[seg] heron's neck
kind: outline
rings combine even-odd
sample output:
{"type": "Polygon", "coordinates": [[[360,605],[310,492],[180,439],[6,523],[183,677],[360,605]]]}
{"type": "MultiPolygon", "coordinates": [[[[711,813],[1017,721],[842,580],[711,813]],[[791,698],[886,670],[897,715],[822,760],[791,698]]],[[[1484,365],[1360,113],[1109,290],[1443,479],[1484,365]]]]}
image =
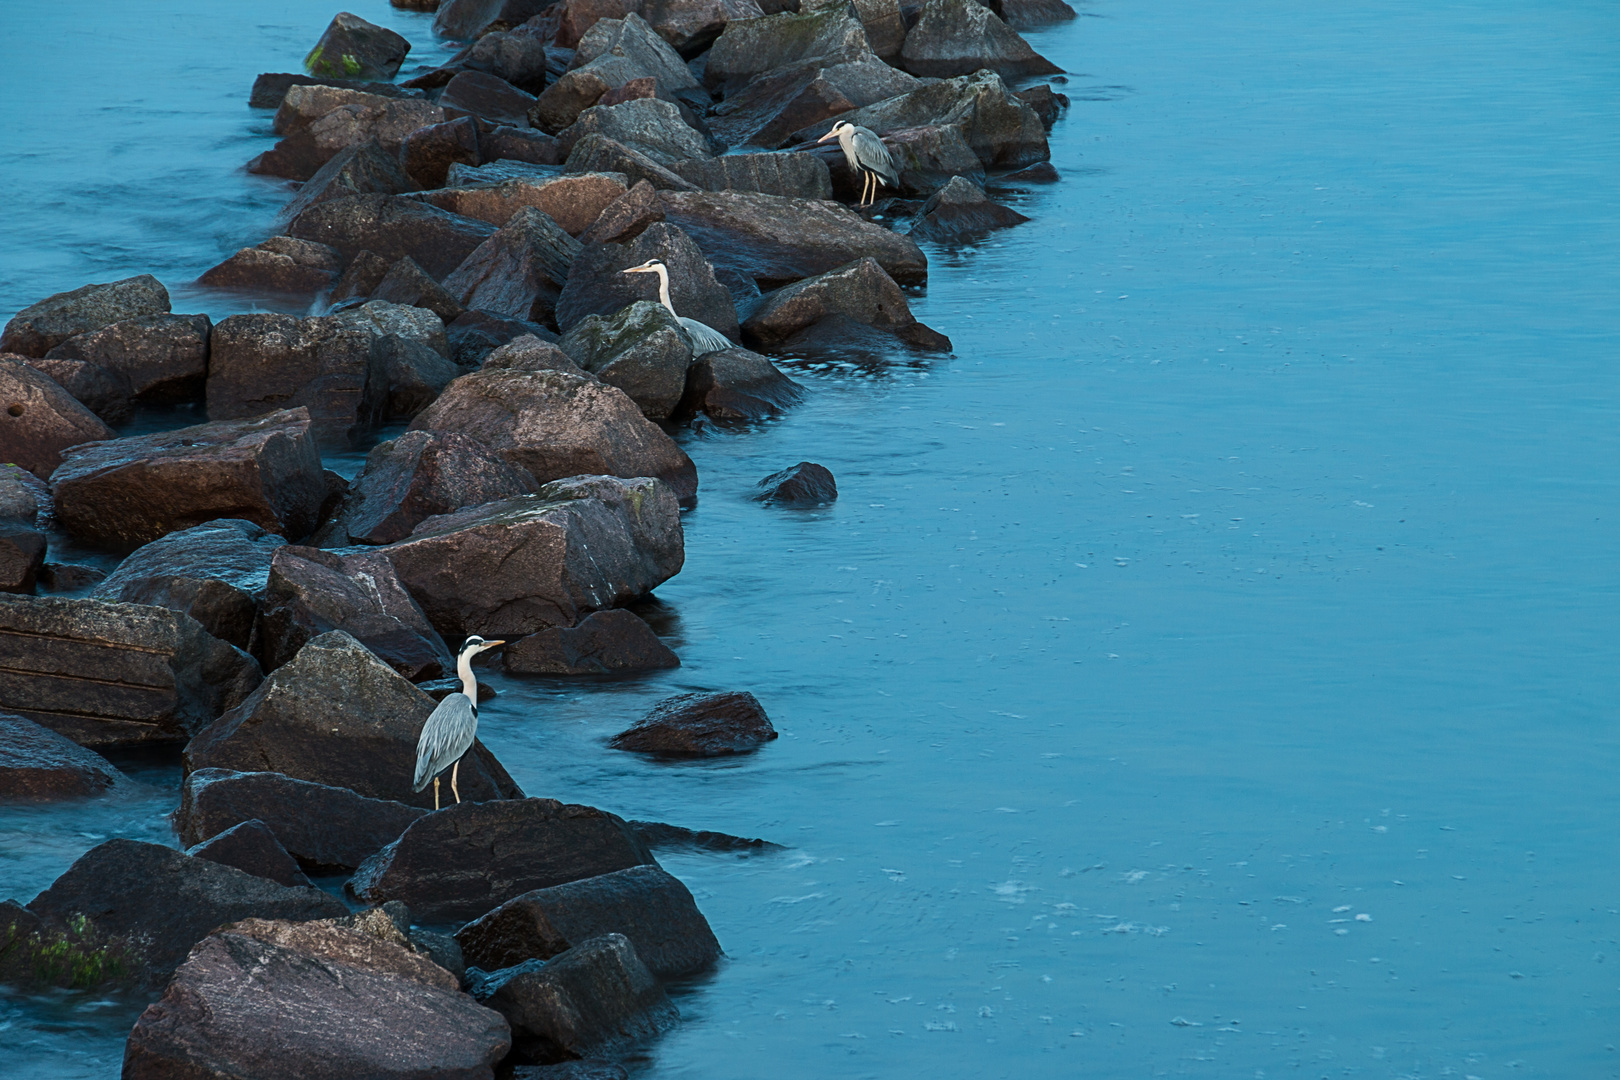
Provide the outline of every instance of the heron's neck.
{"type": "Polygon", "coordinates": [[[476,706],[477,700],[477,683],[471,667],[471,659],[473,654],[469,651],[460,655],[457,664],[457,671],[462,683],[462,691],[476,706]]]}
{"type": "Polygon", "coordinates": [[[660,302],[674,315],[678,315],[674,308],[672,303],[667,269],[661,265],[654,268],[659,280],[660,302]]]}

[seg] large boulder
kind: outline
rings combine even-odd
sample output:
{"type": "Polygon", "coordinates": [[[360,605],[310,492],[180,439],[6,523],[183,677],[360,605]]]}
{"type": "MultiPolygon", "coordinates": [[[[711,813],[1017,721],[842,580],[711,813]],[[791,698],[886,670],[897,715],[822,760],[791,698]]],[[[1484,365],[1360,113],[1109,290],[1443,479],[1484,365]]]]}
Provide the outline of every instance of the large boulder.
{"type": "Polygon", "coordinates": [[[0,463],[0,520],[32,527],[42,527],[53,514],[53,506],[48,487],[34,474],[16,464],[0,463]]]}
{"type": "Polygon", "coordinates": [[[515,1048],[524,1059],[545,1062],[623,1051],[639,1041],[676,1026],[680,1016],[627,937],[612,932],[584,941],[546,963],[530,962],[481,977],[474,982],[473,993],[478,1000],[502,1013],[512,1026],[515,1048]]]}
{"type": "Polygon", "coordinates": [[[564,171],[570,173],[593,172],[613,172],[623,174],[631,184],[646,181],[659,190],[698,191],[695,186],[639,150],[597,133],[591,133],[578,140],[567,154],[564,171]]]}
{"type": "Polygon", "coordinates": [[[683,229],[719,265],[730,267],[767,287],[778,286],[828,271],[869,255],[898,283],[912,285],[926,282],[928,260],[914,241],[866,221],[847,207],[820,200],[791,198],[741,191],[689,193],[667,192],[661,194],[668,222],[683,229]]]}
{"type": "Polygon", "coordinates": [[[393,97],[423,99],[426,93],[419,89],[413,89],[382,82],[311,75],[300,73],[277,72],[259,74],[252,85],[248,104],[250,108],[274,110],[279,107],[290,87],[297,85],[328,85],[393,97]]]}
{"type": "Polygon", "coordinates": [[[765,419],[779,415],[803,398],[804,390],[764,357],[745,348],[734,348],[706,354],[694,362],[688,373],[686,390],[674,416],[684,419],[701,414],[718,421],[748,421],[765,419]]]}
{"type": "Polygon", "coordinates": [[[870,256],[782,288],[762,299],[743,326],[744,337],[752,346],[774,347],[828,318],[838,316],[891,333],[902,340],[923,348],[949,350],[950,340],[915,320],[903,292],[870,256]]]}
{"type": "Polygon", "coordinates": [[[154,605],[182,612],[197,620],[210,634],[244,650],[249,647],[257,605],[264,590],[275,553],[287,541],[244,519],[218,519],[168,534],[136,550],[91,594],[94,598],[111,602],[154,605]]]}
{"type": "Polygon", "coordinates": [[[374,447],[333,519],[313,538],[320,547],[353,544],[389,544],[407,537],[426,518],[538,490],[538,486],[528,472],[510,464],[481,442],[459,433],[410,431],[374,447]]]}
{"type": "Polygon", "coordinates": [[[114,432],[98,417],[54,380],[18,355],[0,355],[0,397],[6,404],[0,411],[0,459],[25,468],[41,479],[49,478],[61,462],[63,450],[85,443],[114,438],[114,432]]]}
{"type": "Polygon", "coordinates": [[[409,255],[430,275],[439,279],[451,272],[497,230],[489,223],[452,214],[414,199],[391,195],[374,194],[338,197],[323,201],[301,212],[291,223],[287,232],[295,237],[327,244],[351,259],[366,249],[392,262],[409,255]]]}
{"type": "Polygon", "coordinates": [[[781,196],[814,199],[831,199],[834,193],[827,164],[816,155],[801,153],[763,153],[692,159],[671,164],[671,170],[707,191],[746,191],[781,196]]]}
{"type": "Polygon", "coordinates": [[[605,57],[618,57],[627,62],[631,71],[630,78],[653,77],[661,90],[669,93],[698,87],[698,82],[678,51],[682,46],[674,46],[639,14],[630,10],[622,17],[597,20],[578,41],[570,69],[584,68],[605,57]]]}
{"type": "Polygon", "coordinates": [[[549,6],[549,0],[444,0],[438,6],[433,27],[435,33],[442,37],[463,40],[475,39],[487,33],[508,30],[523,24],[549,6]]]}
{"type": "Polygon", "coordinates": [[[348,1077],[376,1080],[421,1080],[428,1077],[489,1080],[511,1044],[508,1023],[461,992],[453,976],[410,949],[331,922],[302,926],[251,920],[205,938],[190,953],[161,998],[141,1013],[124,1049],[124,1080],[249,1077],[259,1080],[331,1080],[348,1077]]]}
{"type": "Polygon", "coordinates": [[[624,934],[653,975],[662,979],[685,978],[708,970],[721,955],[720,945],[685,885],[657,865],[643,865],[522,894],[463,927],[455,936],[467,963],[490,972],[536,959],[547,960],[592,938],[609,933],[624,934]]]}
{"type": "Polygon", "coordinates": [[[478,439],[541,483],[584,474],[604,474],[621,478],[652,477],[666,481],[682,504],[695,501],[698,477],[690,458],[621,391],[590,378],[561,372],[503,368],[472,373],[453,381],[436,402],[413,420],[412,430],[456,432],[478,439]]]}
{"type": "Polygon", "coordinates": [[[483,71],[464,71],[455,75],[440,93],[439,104],[449,115],[466,114],[493,125],[524,125],[536,98],[497,76],[483,71]]]}
{"type": "MultiPolygon", "coordinates": [[[[951,124],[898,129],[887,133],[882,138],[900,172],[900,191],[909,194],[930,194],[944,187],[953,179],[960,177],[978,184],[984,180],[984,165],[963,136],[961,128],[951,124]]],[[[849,191],[857,190],[859,183],[839,154],[839,166],[846,172],[849,191]]]]}
{"type": "Polygon", "coordinates": [[[356,79],[385,81],[394,77],[411,46],[403,36],[346,12],[336,15],[312,51],[305,57],[304,66],[312,75],[356,79]]]}
{"type": "MultiPolygon", "coordinates": [[[[412,258],[406,257],[394,263],[370,293],[371,299],[394,304],[423,308],[434,313],[444,323],[449,323],[466,311],[447,290],[430,276],[412,258]]],[[[441,352],[449,348],[446,338],[441,352]]]]}
{"type": "Polygon", "coordinates": [[[47,544],[47,535],[32,526],[13,522],[0,522],[0,592],[31,594],[43,570],[47,544]]]}
{"type": "Polygon", "coordinates": [[[25,356],[44,357],[50,349],[68,339],[114,323],[147,315],[167,313],[171,310],[169,294],[162,284],[149,274],[108,283],[88,285],[69,291],[52,295],[25,308],[12,318],[0,333],[0,353],[17,353],[25,356]]]}
{"type": "Polygon", "coordinates": [[[917,76],[948,78],[990,69],[1007,80],[1059,73],[1063,70],[1035,52],[1026,41],[986,6],[973,0],[923,0],[917,21],[907,33],[899,58],[900,66],[917,76]]]}
{"type": "Polygon", "coordinates": [[[0,684],[0,709],[18,713],[80,744],[92,747],[180,741],[214,721],[221,713],[242,701],[262,680],[258,665],[245,653],[209,635],[194,619],[169,609],[75,598],[42,598],[0,595],[0,666],[6,673],[0,684]]]}
{"type": "Polygon", "coordinates": [[[706,138],[686,123],[676,105],[656,98],[636,98],[619,104],[586,108],[571,126],[559,134],[560,146],[570,152],[575,144],[589,135],[599,135],[636,150],[657,162],[665,165],[690,158],[711,156],[711,148],[706,138]]]}
{"type": "Polygon", "coordinates": [[[524,893],[641,865],[655,864],[650,851],[620,817],[597,809],[545,799],[530,798],[485,802],[465,801],[416,820],[398,839],[364,862],[346,887],[354,897],[373,905],[396,899],[407,904],[418,921],[430,923],[473,919],[524,893]]]}
{"type": "Polygon", "coordinates": [[[583,244],[626,243],[635,239],[650,225],[664,220],[663,207],[652,184],[645,180],[641,180],[606,206],[585,232],[579,234],[583,244]]]}
{"type": "MultiPolygon", "coordinates": [[[[383,149],[374,138],[340,150],[300,187],[296,196],[285,205],[278,215],[278,221],[284,225],[290,223],[312,206],[333,199],[358,195],[395,195],[414,190],[416,186],[405,171],[398,158],[402,151],[391,153],[383,149]]],[[[339,269],[344,260],[355,254],[336,252],[339,269]]],[[[327,252],[337,250],[320,244],[327,252]]]]}
{"type": "Polygon", "coordinates": [[[422,127],[446,120],[446,111],[427,101],[395,98],[329,86],[293,86],[288,90],[276,114],[274,129],[283,136],[280,142],[248,163],[248,172],[309,181],[318,175],[324,166],[346,149],[375,142],[385,154],[398,155],[408,135],[422,127]]]}
{"type": "Polygon", "coordinates": [[[711,45],[731,21],[761,17],[765,13],[755,0],[647,0],[642,7],[641,14],[662,39],[666,41],[683,56],[695,56],[711,45]]]}
{"type": "Polygon", "coordinates": [[[419,341],[387,334],[373,343],[371,355],[374,366],[373,377],[382,379],[387,387],[381,414],[386,421],[409,420],[429,405],[448,384],[459,375],[461,369],[439,353],[419,341]]]}
{"type": "Polygon", "coordinates": [[[438,630],[454,641],[471,634],[494,638],[513,638],[553,626],[572,626],[589,612],[624,604],[646,594],[679,571],[685,558],[678,504],[669,486],[647,477],[627,481],[608,476],[578,476],[544,485],[538,493],[477,506],[422,522],[408,539],[381,549],[438,630]]]}
{"type": "Polygon", "coordinates": [[[581,245],[545,213],[530,205],[517,210],[503,226],[473,251],[444,281],[445,289],[465,307],[484,310],[511,317],[545,323],[552,320],[559,294],[581,245]]]}
{"type": "Polygon", "coordinates": [[[504,226],[519,211],[526,207],[533,207],[543,212],[570,236],[577,236],[589,228],[607,206],[626,193],[627,188],[624,175],[610,173],[584,173],[542,178],[518,178],[498,183],[436,190],[420,195],[423,200],[450,212],[504,226]]]}
{"type": "Polygon", "coordinates": [[[207,287],[253,292],[311,295],[331,289],[343,268],[342,256],[335,250],[326,246],[282,236],[270,238],[256,246],[238,249],[232,256],[206,271],[198,279],[197,284],[207,287]]]}
{"type": "Polygon", "coordinates": [[[107,793],[120,783],[124,775],[102,756],[25,717],[7,712],[0,712],[0,800],[49,801],[87,797],[107,793]]]}
{"type": "Polygon", "coordinates": [[[364,797],[347,788],[296,779],[274,772],[240,772],[210,768],[194,770],[186,777],[174,823],[182,844],[198,845],[247,821],[260,820],[274,832],[282,847],[303,864],[322,871],[349,871],[398,837],[427,810],[393,801],[364,797]]]}
{"type": "Polygon", "coordinates": [[[788,12],[729,22],[709,52],[703,82],[710,87],[738,86],[761,74],[790,65],[818,59],[824,65],[857,60],[872,53],[862,22],[853,16],[848,5],[831,5],[821,10],[801,14],[788,12]]]}
{"type": "Polygon", "coordinates": [[[230,866],[289,887],[304,887],[312,884],[294,859],[280,843],[273,832],[263,821],[252,819],[233,826],[203,842],[188,848],[186,854],[230,866]]]}
{"type": "Polygon", "coordinates": [[[649,419],[660,420],[670,417],[684,393],[687,371],[692,358],[692,348],[685,331],[664,305],[639,299],[610,317],[591,315],[574,325],[562,338],[560,347],[582,367],[606,383],[625,391],[649,419]]]}
{"type": "Polygon", "coordinates": [[[827,64],[818,58],[764,73],[731,94],[715,110],[709,121],[717,137],[732,145],[749,145],[774,149],[791,140],[795,132],[818,124],[827,129],[839,114],[919,88],[920,81],[868,54],[844,62],[827,64]]]}
{"type": "Polygon", "coordinates": [[[698,321],[735,340],[739,338],[735,306],[727,289],[716,279],[714,269],[701,248],[681,227],[659,221],[648,225],[628,243],[593,244],[582,249],[557,304],[558,324],[565,332],[589,315],[613,315],[637,300],[659,301],[659,280],[656,274],[626,274],[622,271],[652,259],[661,260],[667,267],[672,304],[678,314],[698,321]]]}
{"type": "Polygon", "coordinates": [[[195,943],[224,923],[250,917],[304,920],[344,916],[347,909],[335,898],[315,888],[290,888],[226,865],[193,857],[165,846],[126,839],[112,839],[91,849],[26,906],[48,924],[64,924],[83,917],[103,935],[126,942],[141,965],[136,981],[161,985],[195,943]]]}
{"type": "Polygon", "coordinates": [[[72,338],[51,349],[46,359],[70,359],[94,364],[114,374],[137,399],[148,402],[170,402],[200,399],[208,367],[211,321],[207,315],[181,315],[159,314],[118,322],[72,338]]]}
{"type": "MultiPolygon", "coordinates": [[[[186,771],[208,768],[277,772],[299,779],[348,788],[364,796],[426,807],[433,806],[433,791],[412,792],[418,737],[435,703],[346,632],[332,631],[311,640],[293,660],[271,673],[259,689],[194,737],[185,749],[186,771]]],[[[467,766],[458,777],[463,797],[472,800],[519,798],[522,793],[493,756],[477,740],[460,763],[467,766]]]]}
{"type": "Polygon", "coordinates": [[[400,581],[390,561],[379,554],[361,553],[341,555],[313,548],[288,545],[275,552],[255,625],[255,653],[268,673],[291,661],[310,640],[335,629],[348,633],[401,675],[414,682],[452,674],[455,664],[446,645],[400,581]]]}
{"type": "Polygon", "coordinates": [[[667,756],[707,757],[750,752],[779,736],[757,699],[747,692],[681,694],[661,701],[640,721],[610,741],[615,748],[667,756]]]}
{"type": "Polygon", "coordinates": [[[223,517],[240,517],[272,532],[297,539],[311,532],[327,493],[307,409],[299,407],[241,420],[222,420],[167,432],[94,443],[72,448],[51,478],[58,521],[72,535],[95,541],[122,544],[145,544],[172,532],[223,517]]]}
{"type": "Polygon", "coordinates": [[[680,667],[679,658],[659,638],[647,623],[628,610],[612,609],[591,614],[574,627],[558,627],[539,631],[508,644],[503,653],[503,665],[508,672],[519,674],[563,675],[618,674],[680,667]]]}

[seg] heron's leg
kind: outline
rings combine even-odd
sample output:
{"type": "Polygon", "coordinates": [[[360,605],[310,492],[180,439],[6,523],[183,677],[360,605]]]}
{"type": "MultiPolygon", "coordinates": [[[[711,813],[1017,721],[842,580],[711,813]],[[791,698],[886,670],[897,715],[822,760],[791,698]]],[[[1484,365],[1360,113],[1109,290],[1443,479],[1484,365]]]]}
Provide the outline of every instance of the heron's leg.
{"type": "Polygon", "coordinates": [[[862,185],[860,197],[857,206],[863,208],[866,204],[866,193],[870,178],[870,174],[863,170],[861,173],[862,185]]]}
{"type": "Polygon", "coordinates": [[[459,759],[453,764],[452,771],[451,787],[456,799],[458,805],[460,801],[459,796],[459,792],[457,788],[457,775],[459,767],[459,759]]]}
{"type": "Polygon", "coordinates": [[[876,176],[872,173],[868,173],[867,178],[867,183],[864,189],[865,195],[865,206],[871,206],[875,198],[876,184],[876,176]]]}
{"type": "Polygon", "coordinates": [[[434,776],[435,811],[440,810],[439,780],[439,776],[434,776]]]}

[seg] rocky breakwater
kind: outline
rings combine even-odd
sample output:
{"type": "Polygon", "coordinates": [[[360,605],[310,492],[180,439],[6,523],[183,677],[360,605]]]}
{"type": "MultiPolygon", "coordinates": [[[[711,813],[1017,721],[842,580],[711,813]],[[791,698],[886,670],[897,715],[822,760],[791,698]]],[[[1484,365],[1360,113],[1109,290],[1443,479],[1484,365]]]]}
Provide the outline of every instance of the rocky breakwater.
{"type": "MultiPolygon", "coordinates": [[[[774,847],[524,795],[489,748],[475,739],[460,762],[458,804],[412,790],[418,740],[467,635],[507,640],[503,666],[514,677],[632,676],[681,661],[628,607],[683,568],[682,511],[698,501],[698,470],[680,443],[681,425],[768,421],[809,393],[777,365],[827,349],[867,356],[950,350],[949,339],[914,318],[907,298],[927,284],[928,246],[962,243],[1027,219],[988,194],[1053,179],[1045,138],[1068,100],[1031,80],[1058,72],[1017,31],[1074,14],[1059,0],[756,3],[752,0],[394,0],[434,12],[437,33],[466,44],[445,63],[407,68],[408,42],[350,12],[336,16],[297,72],[261,75],[251,93],[281,139],[249,168],[296,185],[272,235],[201,273],[222,304],[301,296],[308,314],[176,315],[164,286],[146,274],[51,295],[15,315],[0,338],[0,618],[0,798],[103,799],[130,782],[95,751],[143,744],[180,761],[174,847],[113,839],[90,850],[31,902],[0,904],[0,981],[82,987],[124,984],[151,995],[127,1045],[125,1076],[486,1076],[621,1053],[679,1021],[663,985],[717,964],[721,946],[685,886],[657,864],[650,842],[724,853],[774,847]],[[151,404],[199,407],[207,420],[175,430],[116,430],[151,404]],[[48,559],[63,538],[124,558],[108,577],[48,559]],[[352,481],[324,468],[321,457],[368,444],[383,423],[409,429],[374,447],[352,481]],[[839,120],[867,129],[864,160],[821,140],[839,120]],[[875,168],[881,199],[851,207],[875,168]],[[356,914],[310,880],[341,886],[356,914]]],[[[753,694],[739,691],[669,698],[603,748],[681,760],[763,752],[777,733],[753,694]]],[[[823,505],[838,497],[831,473],[803,462],[762,482],[761,503],[823,505]]]]}

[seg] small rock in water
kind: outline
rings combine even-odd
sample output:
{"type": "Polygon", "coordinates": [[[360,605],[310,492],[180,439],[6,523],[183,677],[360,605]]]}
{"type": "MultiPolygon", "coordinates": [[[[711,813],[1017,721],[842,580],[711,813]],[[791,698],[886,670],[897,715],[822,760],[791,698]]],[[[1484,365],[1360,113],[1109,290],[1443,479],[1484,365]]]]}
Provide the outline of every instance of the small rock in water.
{"type": "Polygon", "coordinates": [[[592,613],[576,627],[551,628],[529,635],[508,645],[504,652],[503,663],[507,671],[520,674],[569,675],[606,674],[674,668],[680,665],[679,657],[663,643],[649,626],[632,612],[621,608],[592,613]]]}
{"type": "Polygon", "coordinates": [[[758,482],[756,500],[765,502],[820,505],[836,501],[838,494],[835,479],[832,473],[823,466],[810,462],[801,462],[794,466],[771,475],[758,482]]]}
{"type": "Polygon", "coordinates": [[[0,800],[44,801],[86,797],[108,792],[123,779],[123,774],[98,754],[26,718],[12,713],[0,712],[0,800]]]}
{"type": "Polygon", "coordinates": [[[921,218],[912,228],[909,235],[917,238],[947,243],[1028,221],[1024,215],[990,200],[983,190],[964,178],[956,177],[944,188],[930,197],[924,205],[921,218]]]}
{"type": "Polygon", "coordinates": [[[1058,172],[1050,162],[1043,161],[1004,175],[997,182],[1001,184],[1038,183],[1053,183],[1060,179],[1058,172]]]}
{"type": "Polygon", "coordinates": [[[289,887],[309,887],[312,883],[265,823],[256,818],[236,825],[186,850],[188,855],[233,867],[289,887]]]}
{"type": "Polygon", "coordinates": [[[757,699],[748,692],[678,694],[661,702],[641,721],[613,738],[610,743],[615,748],[662,755],[703,757],[751,752],[778,736],[757,699]]]}
{"type": "Polygon", "coordinates": [[[385,81],[393,78],[410,49],[410,43],[400,35],[344,11],[336,15],[315,47],[305,59],[304,66],[312,75],[367,80],[385,81]]]}
{"type": "Polygon", "coordinates": [[[759,852],[784,850],[783,846],[763,839],[742,837],[706,830],[696,830],[661,822],[634,820],[628,823],[649,847],[700,850],[723,852],[759,852]]]}

